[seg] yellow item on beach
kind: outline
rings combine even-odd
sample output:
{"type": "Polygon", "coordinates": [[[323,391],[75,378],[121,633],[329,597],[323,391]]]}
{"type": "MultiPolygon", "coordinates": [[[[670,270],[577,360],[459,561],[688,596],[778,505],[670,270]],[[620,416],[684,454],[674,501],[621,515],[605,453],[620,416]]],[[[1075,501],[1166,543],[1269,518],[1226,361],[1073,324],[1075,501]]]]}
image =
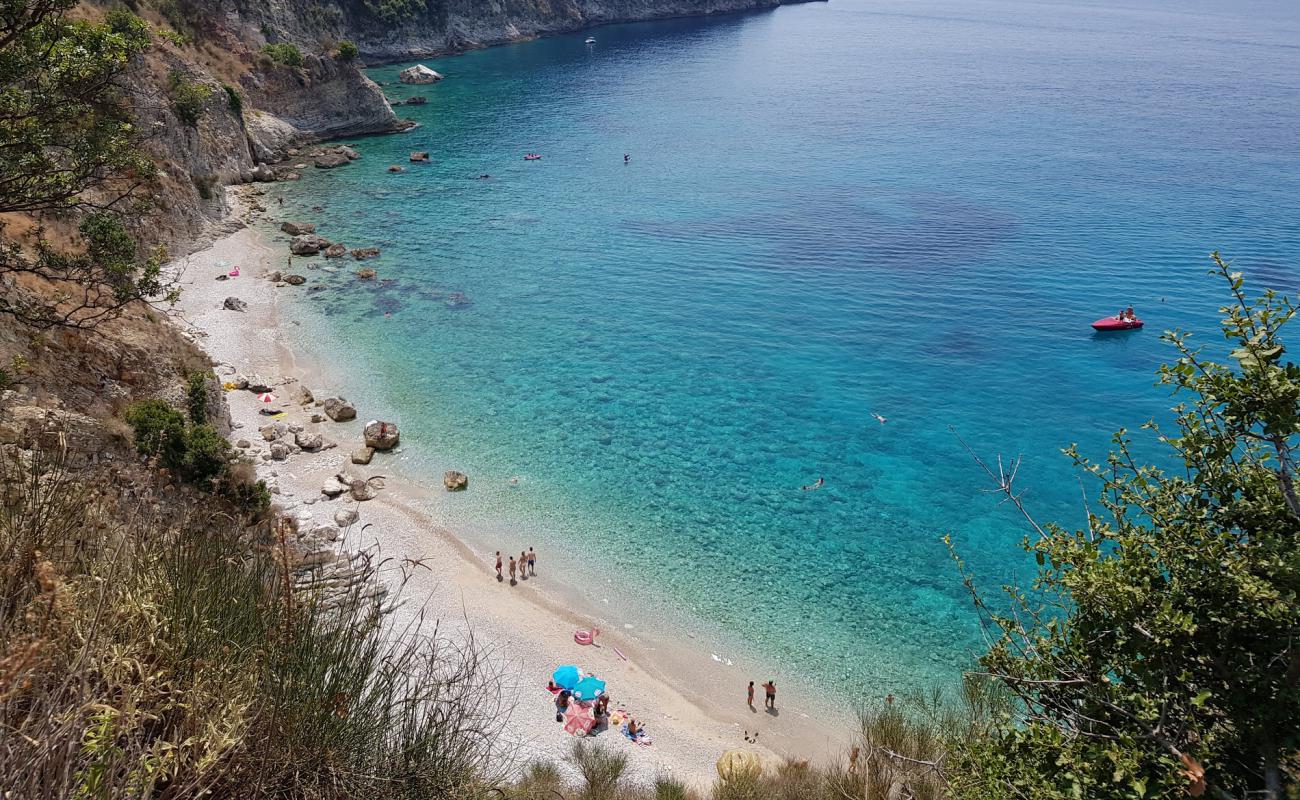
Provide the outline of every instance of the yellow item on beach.
{"type": "Polygon", "coordinates": [[[750,751],[739,749],[734,749],[726,752],[720,757],[716,763],[717,772],[724,783],[736,779],[754,778],[760,775],[762,771],[762,764],[759,756],[750,751]]]}
{"type": "Polygon", "coordinates": [[[237,387],[234,382],[224,382],[221,387],[225,390],[235,390],[237,387]]]}
{"type": "Polygon", "coordinates": [[[622,725],[625,717],[619,712],[614,712],[610,717],[610,725],[616,728],[622,725]]]}

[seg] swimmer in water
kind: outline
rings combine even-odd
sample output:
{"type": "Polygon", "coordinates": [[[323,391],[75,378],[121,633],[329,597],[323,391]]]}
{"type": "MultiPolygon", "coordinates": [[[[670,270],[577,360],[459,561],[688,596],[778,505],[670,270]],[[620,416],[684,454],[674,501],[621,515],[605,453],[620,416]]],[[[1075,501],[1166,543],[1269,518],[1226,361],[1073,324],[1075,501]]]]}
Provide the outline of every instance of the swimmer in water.
{"type": "Polygon", "coordinates": [[[630,154],[625,153],[624,158],[624,163],[626,164],[630,163],[630,154]]]}
{"type": "Polygon", "coordinates": [[[508,483],[513,486],[517,486],[521,480],[518,476],[514,476],[509,479],[508,483]]]}
{"type": "Polygon", "coordinates": [[[824,477],[819,477],[817,481],[813,484],[802,486],[800,490],[806,491],[810,491],[820,489],[824,484],[824,477]]]}
{"type": "Polygon", "coordinates": [[[886,417],[878,413],[872,412],[872,416],[882,425],[887,421],[886,417]]]}

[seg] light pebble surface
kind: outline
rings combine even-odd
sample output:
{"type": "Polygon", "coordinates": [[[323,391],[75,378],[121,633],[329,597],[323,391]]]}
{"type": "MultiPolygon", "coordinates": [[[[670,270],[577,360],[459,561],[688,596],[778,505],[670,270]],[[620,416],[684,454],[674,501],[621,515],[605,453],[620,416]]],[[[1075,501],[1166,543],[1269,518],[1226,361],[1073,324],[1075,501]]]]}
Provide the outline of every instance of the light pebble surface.
{"type": "MultiPolygon", "coordinates": [[[[284,262],[252,228],[240,228],[172,266],[182,290],[178,311],[182,323],[215,362],[219,377],[260,374],[273,382],[283,421],[324,437],[327,449],[290,455],[287,461],[261,461],[268,444],[256,432],[267,423],[256,395],[247,391],[227,391],[234,440],[247,439],[260,476],[279,488],[272,502],[293,516],[310,514],[314,524],[329,524],[340,509],[357,509],[361,519],[337,545],[354,548],[377,544],[394,566],[409,558],[419,559],[428,568],[406,567],[410,578],[397,611],[399,626],[423,610],[426,625],[437,623],[440,633],[463,640],[472,631],[476,643],[488,649],[510,710],[502,719],[497,751],[503,765],[514,768],[538,759],[563,760],[573,741],[554,720],[554,705],[544,686],[556,664],[576,663],[607,681],[615,705],[625,705],[653,736],[653,746],[635,746],[613,729],[598,735],[597,742],[629,753],[634,779],[644,782],[666,773],[701,788],[714,780],[716,758],[733,747],[754,750],[773,766],[785,757],[825,761],[847,750],[852,714],[778,676],[780,716],[763,712],[761,683],[772,673],[716,661],[707,642],[685,630],[658,642],[620,617],[616,599],[602,609],[578,609],[574,593],[551,581],[551,554],[539,553],[539,575],[513,587],[495,580],[491,553],[477,553],[423,512],[430,491],[443,491],[402,478],[379,452],[369,466],[351,464],[350,455],[359,445],[368,410],[359,407],[356,421],[311,423],[319,408],[297,404],[297,385],[309,387],[317,401],[333,395],[349,396],[347,386],[321,385],[291,350],[293,322],[282,317],[277,299],[306,287],[277,287],[263,276],[284,262]],[[376,499],[358,504],[347,497],[329,501],[319,491],[327,478],[342,470],[363,478],[382,474],[386,480],[376,499]],[[603,628],[596,648],[574,643],[573,631],[593,624],[603,628]],[[758,711],[744,706],[745,684],[755,679],[758,711]],[[222,308],[227,296],[247,302],[244,312],[222,308]],[[760,746],[743,742],[742,732],[758,730],[760,746]],[[241,275],[222,281],[214,279],[239,264],[241,275]]],[[[232,203],[242,209],[238,190],[230,191],[232,203]]]]}

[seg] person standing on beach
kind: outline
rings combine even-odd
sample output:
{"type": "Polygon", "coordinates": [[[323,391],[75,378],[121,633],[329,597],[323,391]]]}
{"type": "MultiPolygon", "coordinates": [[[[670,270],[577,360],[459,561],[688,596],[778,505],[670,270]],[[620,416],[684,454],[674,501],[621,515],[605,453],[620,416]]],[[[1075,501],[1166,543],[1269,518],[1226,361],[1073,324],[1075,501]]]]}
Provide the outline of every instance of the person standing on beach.
{"type": "Polygon", "coordinates": [[[530,576],[535,576],[535,568],[536,558],[535,553],[532,547],[528,548],[527,563],[530,576]]]}
{"type": "Polygon", "coordinates": [[[513,555],[509,557],[508,569],[511,583],[513,585],[516,581],[517,568],[516,561],[513,555]]]}
{"type": "Polygon", "coordinates": [[[504,580],[502,572],[503,564],[502,556],[500,551],[496,551],[496,561],[495,565],[498,581],[504,580]]]}
{"type": "Polygon", "coordinates": [[[754,685],[754,681],[750,680],[748,684],[747,693],[747,704],[752,709],[754,705],[754,696],[755,690],[754,685]]]}
{"type": "Polygon", "coordinates": [[[765,708],[775,710],[776,687],[773,681],[770,680],[763,685],[765,692],[765,708]]]}

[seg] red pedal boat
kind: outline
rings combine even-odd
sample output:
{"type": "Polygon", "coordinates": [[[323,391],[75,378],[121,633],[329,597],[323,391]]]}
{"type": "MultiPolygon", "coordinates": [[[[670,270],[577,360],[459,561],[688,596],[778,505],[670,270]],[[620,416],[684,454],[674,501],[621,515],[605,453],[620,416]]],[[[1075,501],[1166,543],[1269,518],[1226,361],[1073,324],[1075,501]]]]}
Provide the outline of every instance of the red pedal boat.
{"type": "Polygon", "coordinates": [[[1122,320],[1116,316],[1110,316],[1098,320],[1090,324],[1092,328],[1099,331],[1118,331],[1136,329],[1142,328],[1144,324],[1142,320],[1135,318],[1122,320]]]}

